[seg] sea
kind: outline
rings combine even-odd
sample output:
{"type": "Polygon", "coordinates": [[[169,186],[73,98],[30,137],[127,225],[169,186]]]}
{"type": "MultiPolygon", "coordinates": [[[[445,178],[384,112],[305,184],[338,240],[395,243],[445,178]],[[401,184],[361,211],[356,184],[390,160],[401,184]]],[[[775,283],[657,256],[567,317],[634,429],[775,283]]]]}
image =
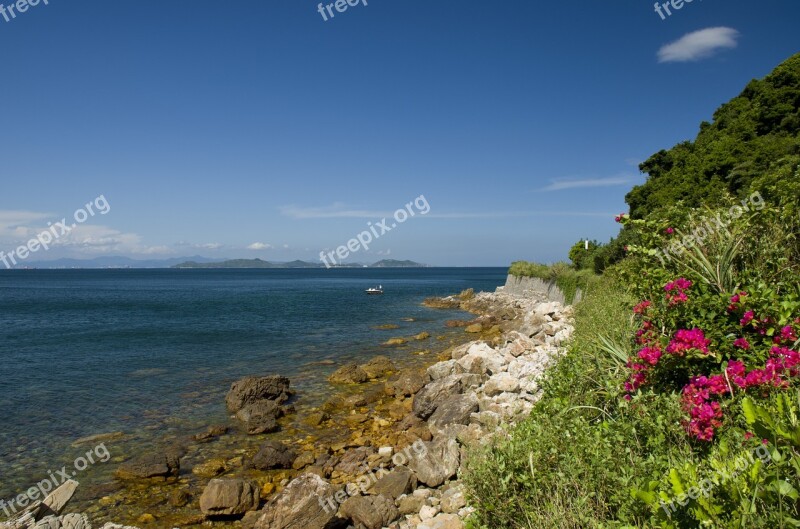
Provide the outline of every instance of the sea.
{"type": "Polygon", "coordinates": [[[202,269],[0,270],[0,498],[13,498],[64,465],[71,469],[73,460],[93,446],[75,442],[88,436],[118,432],[142,445],[168,433],[191,434],[210,424],[231,422],[224,409],[224,397],[232,382],[247,375],[281,374],[289,377],[302,405],[319,405],[332,390],[326,376],[346,361],[362,362],[382,353],[400,362],[417,348],[430,347],[448,333],[464,332],[444,327],[445,320],[472,317],[458,310],[433,310],[420,305],[425,297],[449,295],[468,289],[491,291],[505,282],[507,268],[366,268],[362,269],[202,269]],[[434,335],[429,342],[395,349],[380,345],[392,336],[411,337],[424,331],[434,335]],[[366,296],[364,290],[381,284],[384,295],[366,296]],[[396,330],[379,329],[385,325],[398,325],[396,330]]]}

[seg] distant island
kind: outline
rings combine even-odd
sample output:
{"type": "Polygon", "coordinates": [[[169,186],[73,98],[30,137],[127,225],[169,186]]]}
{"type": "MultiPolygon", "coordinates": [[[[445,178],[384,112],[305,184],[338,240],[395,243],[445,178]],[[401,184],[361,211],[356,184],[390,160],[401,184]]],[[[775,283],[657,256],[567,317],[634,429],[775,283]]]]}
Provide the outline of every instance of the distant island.
{"type": "MultiPolygon", "coordinates": [[[[211,269],[269,269],[280,268],[284,269],[313,268],[325,268],[325,264],[318,262],[310,262],[299,260],[283,263],[278,263],[266,261],[259,258],[253,259],[237,259],[227,260],[220,262],[204,262],[188,261],[174,265],[170,268],[211,269]]],[[[344,263],[333,268],[421,268],[427,266],[410,260],[401,260],[385,259],[370,265],[366,265],[358,263],[344,263]]]]}

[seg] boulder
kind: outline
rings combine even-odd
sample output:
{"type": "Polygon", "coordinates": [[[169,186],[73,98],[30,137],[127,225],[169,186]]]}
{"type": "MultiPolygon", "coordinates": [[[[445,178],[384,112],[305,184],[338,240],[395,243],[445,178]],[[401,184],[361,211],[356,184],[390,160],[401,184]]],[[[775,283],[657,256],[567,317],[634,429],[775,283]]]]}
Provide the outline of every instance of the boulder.
{"type": "Polygon", "coordinates": [[[116,471],[115,476],[120,479],[142,479],[160,477],[177,476],[180,469],[180,459],[183,454],[177,450],[168,450],[163,452],[150,453],[120,465],[116,471]]]}
{"type": "Polygon", "coordinates": [[[286,401],[292,393],[289,388],[290,382],[288,378],[278,375],[271,375],[263,377],[246,377],[233,383],[226,397],[226,405],[229,412],[236,413],[248,404],[263,400],[273,400],[282,403],[286,401]]]}
{"type": "Polygon", "coordinates": [[[457,361],[463,367],[465,372],[483,374],[483,373],[494,374],[503,370],[507,362],[502,354],[492,348],[486,343],[481,342],[473,344],[468,350],[467,354],[457,361]],[[476,366],[477,362],[481,363],[476,366]]]}
{"type": "Polygon", "coordinates": [[[460,461],[460,449],[457,440],[442,437],[430,442],[422,443],[426,449],[414,452],[407,465],[415,472],[419,481],[430,487],[438,487],[457,473],[460,461]]]}
{"type": "Polygon", "coordinates": [[[386,475],[380,478],[369,490],[369,494],[383,495],[392,499],[396,499],[405,494],[409,493],[416,488],[417,483],[417,479],[412,471],[406,467],[397,467],[386,475]]]}
{"type": "Polygon", "coordinates": [[[316,474],[307,473],[300,476],[289,483],[284,490],[265,506],[259,519],[255,525],[255,529],[330,529],[337,525],[337,520],[334,496],[336,489],[328,482],[316,474]]]}
{"type": "Polygon", "coordinates": [[[385,356],[376,356],[364,365],[360,366],[370,379],[380,378],[397,369],[389,358],[385,356]]]}
{"type": "Polygon", "coordinates": [[[355,364],[347,364],[336,370],[329,378],[329,382],[336,384],[360,384],[368,381],[369,377],[365,371],[359,366],[355,364]]]}
{"type": "Polygon", "coordinates": [[[491,376],[484,386],[484,393],[489,396],[493,396],[505,392],[515,393],[520,391],[520,383],[519,379],[512,375],[507,373],[499,373],[491,376]]]}
{"type": "Polygon", "coordinates": [[[199,502],[201,511],[208,516],[223,516],[242,515],[248,511],[253,511],[258,508],[260,496],[259,488],[254,483],[240,479],[212,479],[205,488],[199,502]]]}
{"type": "Polygon", "coordinates": [[[379,529],[388,525],[400,516],[393,500],[381,495],[376,496],[355,496],[350,498],[343,503],[340,510],[340,515],[353,521],[357,527],[362,527],[366,529],[379,529]]]}
{"type": "Polygon", "coordinates": [[[407,397],[413,395],[422,389],[425,383],[424,374],[417,372],[404,372],[389,379],[385,385],[385,392],[389,395],[398,397],[403,396],[407,397]]]}
{"type": "Polygon", "coordinates": [[[415,415],[424,420],[431,416],[442,401],[448,397],[461,393],[463,389],[461,378],[457,375],[451,375],[431,382],[424,386],[414,397],[412,409],[415,415]]]}
{"type": "Polygon", "coordinates": [[[438,405],[437,409],[428,419],[429,424],[436,426],[444,426],[450,424],[460,424],[465,425],[469,424],[471,414],[478,411],[479,406],[477,398],[472,394],[463,395],[459,394],[448,397],[438,405]]]}
{"type": "Polygon", "coordinates": [[[428,377],[431,380],[437,380],[450,375],[460,374],[464,372],[464,370],[462,366],[458,364],[456,360],[448,360],[446,361],[438,362],[429,367],[426,372],[428,377]]]}
{"type": "Polygon", "coordinates": [[[85,514],[75,513],[70,513],[60,517],[61,529],[90,529],[92,527],[88,518],[85,514]]]}
{"type": "Polygon", "coordinates": [[[193,439],[199,442],[209,441],[214,438],[224,435],[228,432],[228,427],[224,425],[213,425],[208,427],[205,431],[197,434],[193,436],[193,439]]]}
{"type": "Polygon", "coordinates": [[[397,338],[392,338],[383,343],[383,345],[390,346],[399,346],[403,345],[407,343],[407,341],[405,338],[395,337],[397,338]]]}
{"type": "Polygon", "coordinates": [[[284,409],[275,401],[271,400],[262,400],[248,404],[236,413],[236,418],[244,423],[245,428],[248,434],[253,435],[273,432],[279,429],[277,419],[284,415],[284,409]]]}
{"type": "Polygon", "coordinates": [[[283,469],[291,469],[296,458],[296,452],[282,443],[275,441],[267,441],[253,458],[247,462],[246,467],[260,470],[283,469]]]}

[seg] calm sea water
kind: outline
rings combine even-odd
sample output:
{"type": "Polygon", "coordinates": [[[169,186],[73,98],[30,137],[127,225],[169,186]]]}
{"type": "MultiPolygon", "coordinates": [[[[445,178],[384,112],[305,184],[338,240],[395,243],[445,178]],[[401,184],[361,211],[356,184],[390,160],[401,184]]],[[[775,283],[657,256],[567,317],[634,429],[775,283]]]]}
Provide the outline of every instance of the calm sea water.
{"type": "Polygon", "coordinates": [[[377,354],[393,354],[378,344],[393,336],[407,336],[425,331],[441,335],[444,320],[461,316],[458,312],[429,310],[419,305],[425,296],[452,294],[467,288],[490,291],[505,282],[505,268],[435,268],[423,269],[258,270],[25,270],[0,272],[0,413],[0,498],[12,496],[34,476],[61,465],[71,450],[71,443],[84,436],[115,431],[132,432],[191,427],[225,419],[223,396],[232,381],[245,375],[279,373],[289,376],[295,389],[308,400],[328,390],[324,379],[335,367],[323,361],[361,360],[377,354]],[[362,290],[381,283],[387,294],[367,297],[362,290]],[[401,329],[390,331],[373,329],[381,324],[399,324],[401,329]]]}

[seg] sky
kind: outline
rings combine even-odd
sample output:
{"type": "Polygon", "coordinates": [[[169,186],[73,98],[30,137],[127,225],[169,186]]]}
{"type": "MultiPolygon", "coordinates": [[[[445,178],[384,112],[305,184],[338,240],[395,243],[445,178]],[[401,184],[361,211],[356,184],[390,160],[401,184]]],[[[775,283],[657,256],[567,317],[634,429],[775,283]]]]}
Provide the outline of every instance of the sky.
{"type": "Polygon", "coordinates": [[[118,255],[144,259],[190,256],[315,261],[383,221],[390,230],[377,229],[344,260],[368,263],[384,258],[409,259],[438,266],[503,266],[520,259],[550,262],[566,259],[567,250],[581,238],[607,241],[619,231],[613,217],[626,209],[624,194],[645,178],[636,166],[654,153],[695,137],[701,120],[710,120],[715,109],[800,49],[800,4],[795,0],[698,0],[658,13],[652,1],[430,0],[363,0],[341,12],[310,0],[166,1],[50,0],[9,15],[10,0],[0,0],[0,81],[0,250],[7,254],[48,229],[53,240],[19,262],[118,255]],[[402,208],[415,213],[402,223],[392,215],[402,208]],[[66,229],[56,227],[66,217],[66,229]]]}

